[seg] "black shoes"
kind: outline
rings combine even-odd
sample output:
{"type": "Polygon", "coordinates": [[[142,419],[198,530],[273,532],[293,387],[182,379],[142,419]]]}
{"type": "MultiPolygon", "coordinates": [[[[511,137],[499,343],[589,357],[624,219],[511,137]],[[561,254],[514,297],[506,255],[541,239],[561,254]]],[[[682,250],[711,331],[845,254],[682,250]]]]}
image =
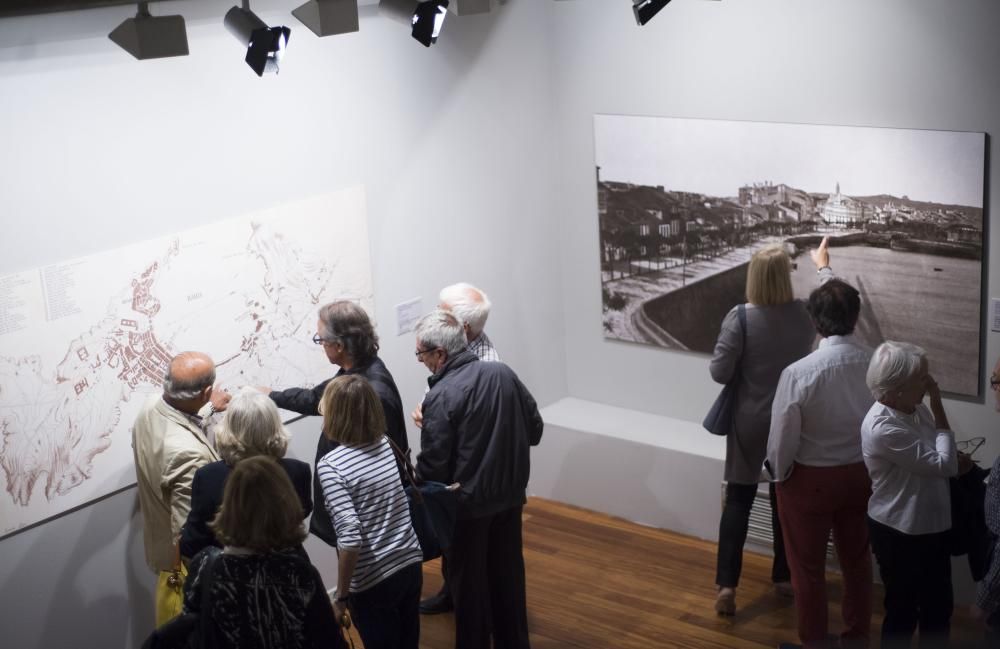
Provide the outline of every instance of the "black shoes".
{"type": "Polygon", "coordinates": [[[420,614],[430,615],[444,613],[453,611],[454,607],[449,590],[443,589],[436,594],[430,597],[420,601],[419,610],[420,614]]]}

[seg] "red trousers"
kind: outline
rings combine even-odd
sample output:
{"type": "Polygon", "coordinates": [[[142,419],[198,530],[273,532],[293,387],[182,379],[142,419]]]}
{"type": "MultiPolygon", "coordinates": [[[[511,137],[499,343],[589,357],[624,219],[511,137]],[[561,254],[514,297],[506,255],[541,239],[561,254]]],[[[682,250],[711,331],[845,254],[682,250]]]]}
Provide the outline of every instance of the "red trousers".
{"type": "Polygon", "coordinates": [[[795,598],[800,640],[806,648],[826,647],[828,628],[828,603],[826,591],[826,547],[831,531],[843,576],[844,590],[841,610],[845,628],[841,636],[843,646],[867,647],[872,613],[872,568],[867,521],[867,505],[871,492],[871,483],[864,463],[830,467],[818,467],[796,464],[790,477],[777,486],[778,508],[795,598]]]}

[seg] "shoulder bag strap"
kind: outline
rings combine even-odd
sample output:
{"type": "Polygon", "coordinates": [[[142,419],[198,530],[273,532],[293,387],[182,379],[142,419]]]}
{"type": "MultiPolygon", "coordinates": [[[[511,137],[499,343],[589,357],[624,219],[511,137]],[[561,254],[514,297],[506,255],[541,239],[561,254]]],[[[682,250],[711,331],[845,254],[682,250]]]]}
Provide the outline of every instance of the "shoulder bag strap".
{"type": "Polygon", "coordinates": [[[742,303],[738,305],[737,313],[742,337],[742,347],[743,347],[740,359],[734,371],[734,379],[740,372],[740,367],[742,364],[742,359],[746,352],[747,326],[746,305],[742,303]]]}
{"type": "Polygon", "coordinates": [[[419,489],[415,470],[410,460],[399,448],[391,438],[386,435],[385,438],[388,442],[397,460],[403,468],[404,475],[412,487],[412,491],[413,497],[418,503],[423,504],[423,497],[419,489]]]}

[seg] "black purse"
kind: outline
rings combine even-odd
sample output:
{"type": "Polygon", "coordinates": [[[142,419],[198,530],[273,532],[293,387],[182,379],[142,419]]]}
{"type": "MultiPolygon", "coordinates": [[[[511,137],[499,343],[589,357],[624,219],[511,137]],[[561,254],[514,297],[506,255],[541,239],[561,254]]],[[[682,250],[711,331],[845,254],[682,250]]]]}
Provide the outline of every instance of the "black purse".
{"type": "MultiPolygon", "coordinates": [[[[734,425],[737,389],[740,378],[740,369],[738,365],[732,377],[724,386],[702,422],[703,427],[711,433],[716,435],[725,436],[732,432],[734,425]]],[[[744,304],[739,304],[737,312],[745,349],[746,333],[746,310],[744,304]]]]}
{"type": "Polygon", "coordinates": [[[411,522],[423,552],[423,561],[429,561],[441,556],[450,546],[457,516],[458,492],[441,483],[432,481],[419,481],[409,457],[404,454],[391,439],[387,438],[409,484],[404,487],[409,506],[411,522]]]}

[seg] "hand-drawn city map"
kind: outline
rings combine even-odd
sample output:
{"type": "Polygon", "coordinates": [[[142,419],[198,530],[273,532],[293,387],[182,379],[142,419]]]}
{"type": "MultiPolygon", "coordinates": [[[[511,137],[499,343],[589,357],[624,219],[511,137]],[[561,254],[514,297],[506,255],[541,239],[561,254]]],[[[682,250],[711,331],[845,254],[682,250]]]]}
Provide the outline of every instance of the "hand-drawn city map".
{"type": "Polygon", "coordinates": [[[130,428],[139,408],[149,394],[160,392],[168,359],[183,350],[208,352],[217,363],[218,384],[230,390],[249,385],[310,386],[332,375],[328,359],[313,345],[318,306],[338,298],[356,299],[371,312],[373,299],[364,194],[360,187],[283,206],[100,254],[0,278],[0,537],[135,483],[130,428]]]}

